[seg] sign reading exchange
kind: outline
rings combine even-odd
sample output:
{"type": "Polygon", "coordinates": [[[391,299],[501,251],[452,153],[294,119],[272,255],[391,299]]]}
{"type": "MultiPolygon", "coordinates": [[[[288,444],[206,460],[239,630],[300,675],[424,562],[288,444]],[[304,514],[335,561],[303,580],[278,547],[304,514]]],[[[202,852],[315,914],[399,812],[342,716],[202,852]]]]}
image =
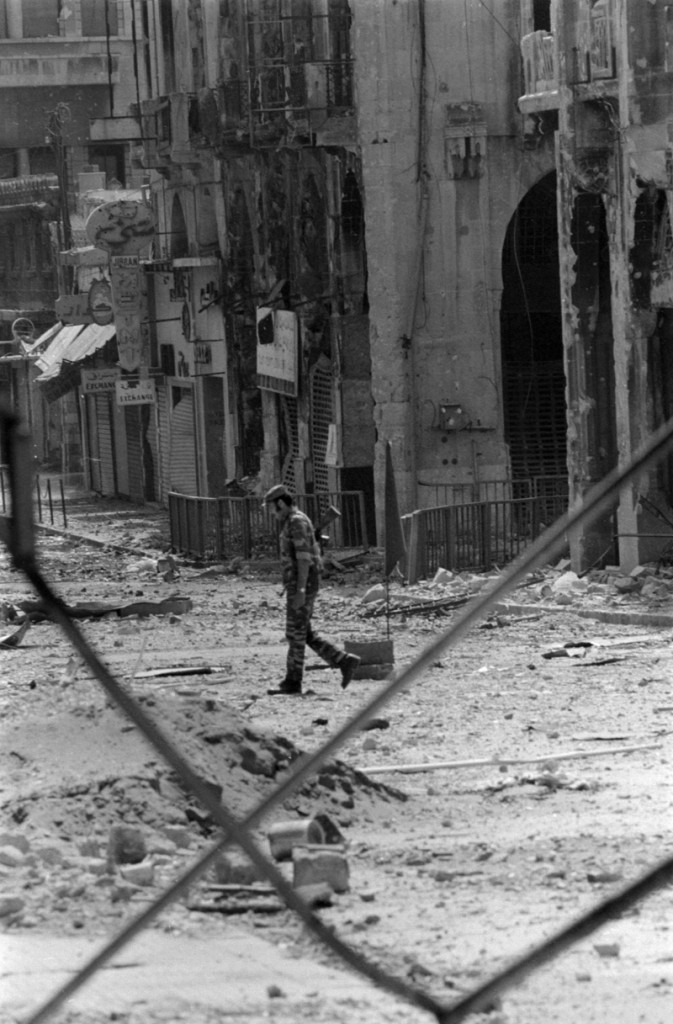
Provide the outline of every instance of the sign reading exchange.
{"type": "Polygon", "coordinates": [[[143,379],[138,381],[122,380],[117,381],[115,386],[116,394],[116,402],[118,406],[124,406],[156,403],[156,392],[154,379],[143,379]]]}
{"type": "Polygon", "coordinates": [[[116,382],[120,380],[120,370],[114,366],[110,368],[90,369],[81,369],[81,379],[82,393],[87,394],[114,393],[116,382]]]}

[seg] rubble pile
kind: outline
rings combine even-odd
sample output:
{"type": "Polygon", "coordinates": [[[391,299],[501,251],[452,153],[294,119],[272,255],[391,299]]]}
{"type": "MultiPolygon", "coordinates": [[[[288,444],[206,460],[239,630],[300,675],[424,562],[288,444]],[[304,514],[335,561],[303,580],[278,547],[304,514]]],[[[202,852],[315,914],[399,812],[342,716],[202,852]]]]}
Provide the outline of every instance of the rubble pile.
{"type": "MultiPolygon", "coordinates": [[[[216,830],[210,814],[195,800],[124,715],[105,701],[89,680],[82,680],[54,698],[44,686],[30,693],[31,712],[8,723],[0,756],[0,918],[25,925],[66,910],[85,915],[84,904],[100,897],[106,907],[126,902],[140,891],[165,884],[216,830]]],[[[283,773],[302,752],[284,736],[251,729],[231,707],[211,699],[184,699],[145,690],[135,694],[142,707],[172,741],[197,774],[213,788],[236,816],[245,817],[277,784],[283,773]]],[[[352,813],[362,814],[405,799],[401,792],[370,779],[341,761],[330,761],[276,810],[276,817],[301,817],[327,812],[336,821],[348,825],[352,813]]]]}

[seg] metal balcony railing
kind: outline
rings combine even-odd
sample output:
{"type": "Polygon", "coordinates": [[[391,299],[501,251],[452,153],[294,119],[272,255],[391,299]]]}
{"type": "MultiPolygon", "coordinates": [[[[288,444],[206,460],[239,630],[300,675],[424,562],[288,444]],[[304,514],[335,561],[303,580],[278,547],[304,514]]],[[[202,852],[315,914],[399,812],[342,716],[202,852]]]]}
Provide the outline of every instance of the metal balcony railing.
{"type": "Polygon", "coordinates": [[[556,64],[554,35],[543,31],[536,31],[523,37],[521,41],[521,48],[524,70],[525,95],[531,95],[558,90],[558,78],[556,64]]]}

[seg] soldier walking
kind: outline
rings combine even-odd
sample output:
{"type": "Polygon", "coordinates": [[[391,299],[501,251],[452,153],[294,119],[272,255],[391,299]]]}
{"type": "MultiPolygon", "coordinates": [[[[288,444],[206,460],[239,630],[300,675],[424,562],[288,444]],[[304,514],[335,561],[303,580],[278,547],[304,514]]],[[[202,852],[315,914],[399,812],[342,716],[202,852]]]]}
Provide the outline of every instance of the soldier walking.
{"type": "Polygon", "coordinates": [[[312,622],[315,600],[319,591],[322,566],[321,554],[314,527],[309,517],[298,508],[290,491],[283,485],[275,485],[264,496],[264,505],[270,508],[277,521],[281,523],[280,546],[282,574],[286,597],[286,636],[288,647],[286,676],[277,688],[269,689],[269,695],[300,695],[302,691],[305,651],[306,644],[332,667],[340,669],[342,689],[347,688],[361,659],[356,655],[347,653],[319,635],[313,629],[312,622]]]}

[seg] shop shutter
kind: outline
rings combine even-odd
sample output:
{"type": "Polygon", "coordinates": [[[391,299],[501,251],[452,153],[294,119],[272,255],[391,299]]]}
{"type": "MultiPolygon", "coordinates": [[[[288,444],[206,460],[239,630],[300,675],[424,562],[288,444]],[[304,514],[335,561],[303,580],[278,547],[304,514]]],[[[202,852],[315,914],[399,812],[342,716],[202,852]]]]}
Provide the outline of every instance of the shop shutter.
{"type": "Polygon", "coordinates": [[[156,491],[162,504],[166,505],[168,501],[168,492],[170,488],[170,446],[171,428],[168,407],[169,388],[165,385],[160,385],[156,389],[157,404],[158,460],[157,458],[158,476],[156,491]]]}
{"type": "Polygon", "coordinates": [[[97,409],[97,399],[95,395],[85,395],[86,421],[89,467],[89,485],[92,491],[100,493],[102,489],[101,468],[97,409]]]}
{"type": "Polygon", "coordinates": [[[197,474],[196,469],[197,461],[194,431],[194,404],[192,392],[183,388],[182,396],[172,410],[171,423],[170,472],[171,490],[190,495],[197,495],[197,474]]]}
{"type": "Polygon", "coordinates": [[[116,483],[114,463],[114,442],[112,426],[110,400],[107,395],[97,395],[96,400],[96,415],[98,427],[99,452],[101,480],[100,490],[103,495],[114,495],[116,491],[116,483]]]}
{"type": "Polygon", "coordinates": [[[129,496],[132,500],[142,503],[144,499],[144,479],[141,434],[141,425],[140,406],[125,408],[126,433],[128,466],[129,496]]]}

